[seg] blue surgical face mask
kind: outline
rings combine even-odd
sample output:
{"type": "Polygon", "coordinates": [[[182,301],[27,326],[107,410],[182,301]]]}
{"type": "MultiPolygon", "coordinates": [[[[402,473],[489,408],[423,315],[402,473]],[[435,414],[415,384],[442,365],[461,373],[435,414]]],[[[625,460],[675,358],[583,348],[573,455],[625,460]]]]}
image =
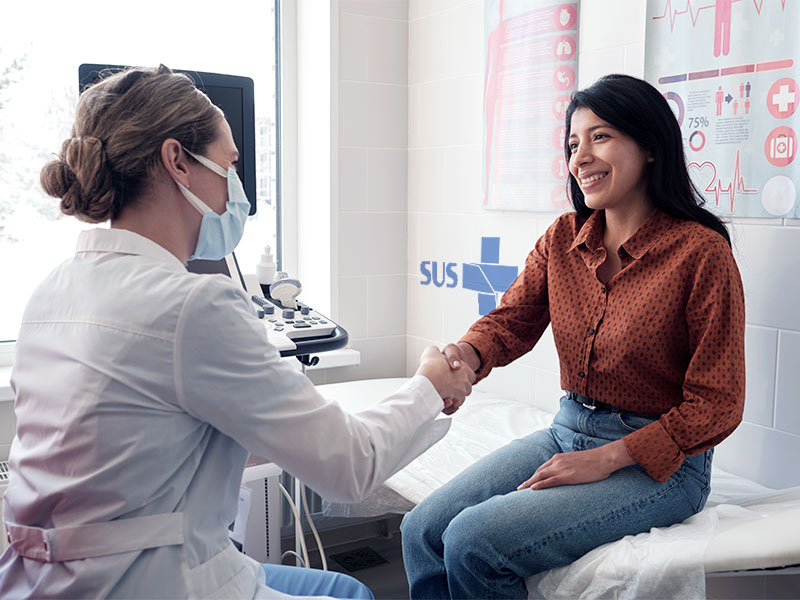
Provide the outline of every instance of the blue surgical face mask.
{"type": "Polygon", "coordinates": [[[195,252],[189,259],[218,260],[231,253],[240,241],[243,234],[244,225],[250,209],[250,204],[245,194],[241,181],[233,168],[225,169],[204,156],[194,154],[184,148],[186,152],[206,167],[227,180],[228,198],[225,211],[221,216],[215,212],[187,188],[176,182],[182,194],[203,216],[195,252]]]}

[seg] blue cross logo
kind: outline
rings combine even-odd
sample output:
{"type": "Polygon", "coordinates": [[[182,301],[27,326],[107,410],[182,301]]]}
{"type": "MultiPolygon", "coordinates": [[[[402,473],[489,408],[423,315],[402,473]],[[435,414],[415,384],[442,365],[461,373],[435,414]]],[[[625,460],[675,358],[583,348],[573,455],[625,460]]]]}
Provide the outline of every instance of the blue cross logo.
{"type": "Polygon", "coordinates": [[[500,237],[482,237],[481,250],[481,263],[462,263],[462,288],[478,292],[478,306],[480,315],[484,316],[496,308],[501,294],[506,291],[518,274],[518,266],[499,265],[499,255],[500,237]]]}

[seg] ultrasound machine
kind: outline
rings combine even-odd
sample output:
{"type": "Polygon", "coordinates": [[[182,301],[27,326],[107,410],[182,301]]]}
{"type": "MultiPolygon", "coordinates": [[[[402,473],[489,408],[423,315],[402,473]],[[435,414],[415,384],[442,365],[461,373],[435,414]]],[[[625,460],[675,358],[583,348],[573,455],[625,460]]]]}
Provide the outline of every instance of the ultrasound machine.
{"type": "MultiPolygon", "coordinates": [[[[277,281],[262,284],[243,276],[234,253],[218,261],[196,260],[190,261],[187,266],[189,272],[227,275],[241,285],[255,304],[258,315],[263,321],[270,343],[276,346],[282,356],[296,356],[304,366],[313,366],[320,360],[313,355],[347,346],[348,334],[342,327],[309,306],[295,300],[302,288],[299,281],[279,272],[277,281]]],[[[187,75],[223,112],[230,126],[234,141],[240,152],[238,173],[251,205],[249,214],[254,215],[257,209],[256,196],[254,90],[252,78],[238,76],[183,70],[173,70],[187,75]]],[[[83,64],[79,68],[79,88],[81,92],[103,75],[124,70],[125,65],[83,64]]]]}

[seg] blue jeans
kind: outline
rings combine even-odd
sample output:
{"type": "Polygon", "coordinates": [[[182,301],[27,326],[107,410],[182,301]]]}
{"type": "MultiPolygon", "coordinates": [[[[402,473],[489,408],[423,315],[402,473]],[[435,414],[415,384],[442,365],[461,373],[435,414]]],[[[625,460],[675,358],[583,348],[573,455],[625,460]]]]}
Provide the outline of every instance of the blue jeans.
{"type": "Polygon", "coordinates": [[[339,599],[375,600],[373,594],[366,586],[350,576],[341,573],[316,569],[307,569],[299,567],[283,565],[261,564],[266,574],[266,586],[289,595],[298,596],[327,596],[339,599]]]}
{"type": "Polygon", "coordinates": [[[589,449],[614,441],[652,422],[655,418],[606,408],[591,411],[566,395],[551,427],[516,440],[480,460],[433,493],[405,517],[401,525],[404,562],[410,586],[410,598],[526,598],[525,577],[572,562],[594,548],[622,537],[681,522],[703,509],[708,495],[713,450],[685,459],[681,467],[663,484],[653,479],[638,465],[622,468],[603,481],[537,490],[515,490],[554,454],[589,449]]]}

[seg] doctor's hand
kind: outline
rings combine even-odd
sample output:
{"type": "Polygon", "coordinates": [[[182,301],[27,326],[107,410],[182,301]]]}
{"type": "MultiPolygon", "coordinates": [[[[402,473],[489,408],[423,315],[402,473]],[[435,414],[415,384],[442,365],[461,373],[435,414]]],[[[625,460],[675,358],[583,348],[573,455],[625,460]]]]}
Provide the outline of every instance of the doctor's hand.
{"type": "Polygon", "coordinates": [[[618,469],[635,464],[621,439],[597,448],[587,450],[556,454],[548,461],[540,466],[531,477],[520,485],[517,489],[521,490],[529,488],[534,490],[566,485],[595,482],[605,479],[618,469]]]}
{"type": "Polygon", "coordinates": [[[464,400],[471,392],[475,376],[473,371],[469,368],[451,369],[450,365],[445,357],[436,346],[428,346],[422,354],[416,374],[424,376],[429,379],[444,402],[444,413],[449,415],[455,412],[460,407],[464,400]]]}

